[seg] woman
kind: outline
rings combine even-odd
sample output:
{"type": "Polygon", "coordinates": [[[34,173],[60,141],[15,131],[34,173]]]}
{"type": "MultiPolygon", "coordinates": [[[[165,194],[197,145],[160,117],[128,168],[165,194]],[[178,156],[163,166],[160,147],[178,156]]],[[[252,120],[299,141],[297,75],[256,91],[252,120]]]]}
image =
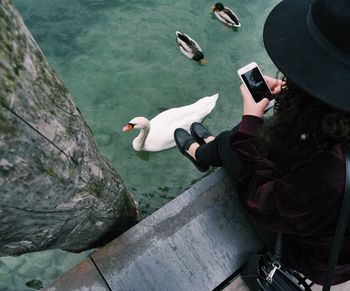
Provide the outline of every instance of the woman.
{"type": "MultiPolygon", "coordinates": [[[[346,36],[350,36],[350,0],[318,0],[314,1],[296,0],[286,0],[278,4],[269,15],[264,28],[264,41],[266,49],[273,61],[286,77],[285,82],[267,77],[266,80],[276,99],[275,114],[266,126],[262,126],[264,109],[269,102],[266,98],[256,104],[248,91],[242,84],[241,91],[243,98],[243,114],[241,123],[231,131],[224,132],[215,137],[201,124],[193,124],[191,128],[192,136],[182,129],[175,130],[175,139],[181,152],[193,162],[199,170],[205,171],[211,166],[223,166],[236,181],[238,195],[250,214],[266,231],[284,233],[283,257],[284,263],[302,273],[318,284],[322,285],[344,191],[345,169],[343,146],[350,146],[350,43],[346,36]],[[242,164],[237,171],[237,160],[242,164]]],[[[333,280],[334,285],[342,284],[339,290],[350,290],[350,286],[343,282],[350,281],[350,225],[349,223],[333,280]]]]}

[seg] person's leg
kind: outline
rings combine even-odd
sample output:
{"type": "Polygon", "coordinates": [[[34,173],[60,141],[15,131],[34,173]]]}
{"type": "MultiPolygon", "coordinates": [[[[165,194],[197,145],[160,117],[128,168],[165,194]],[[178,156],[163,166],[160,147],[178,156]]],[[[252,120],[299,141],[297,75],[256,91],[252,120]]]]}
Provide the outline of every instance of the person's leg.
{"type": "Polygon", "coordinates": [[[228,131],[224,131],[214,138],[215,139],[208,143],[198,147],[195,153],[195,158],[200,162],[212,166],[219,167],[223,166],[231,177],[234,179],[236,178],[240,168],[240,161],[236,153],[232,147],[231,148],[230,139],[232,132],[228,131]]]}
{"type": "Polygon", "coordinates": [[[225,131],[216,136],[215,139],[210,142],[206,144],[204,144],[198,147],[195,154],[196,159],[211,166],[220,167],[222,166],[222,155],[226,146],[228,138],[229,140],[230,133],[227,131],[225,131]]]}

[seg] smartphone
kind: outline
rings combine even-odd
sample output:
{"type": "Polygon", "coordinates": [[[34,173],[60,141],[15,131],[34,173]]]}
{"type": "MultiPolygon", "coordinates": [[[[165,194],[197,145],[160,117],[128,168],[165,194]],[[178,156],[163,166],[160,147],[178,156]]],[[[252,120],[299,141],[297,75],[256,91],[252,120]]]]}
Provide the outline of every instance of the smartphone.
{"type": "Polygon", "coordinates": [[[237,72],[242,81],[245,85],[251,94],[253,98],[257,103],[264,98],[268,98],[270,101],[265,110],[266,111],[274,105],[273,95],[265,80],[264,79],[262,74],[258,66],[255,62],[252,62],[247,65],[237,70],[237,72]]]}

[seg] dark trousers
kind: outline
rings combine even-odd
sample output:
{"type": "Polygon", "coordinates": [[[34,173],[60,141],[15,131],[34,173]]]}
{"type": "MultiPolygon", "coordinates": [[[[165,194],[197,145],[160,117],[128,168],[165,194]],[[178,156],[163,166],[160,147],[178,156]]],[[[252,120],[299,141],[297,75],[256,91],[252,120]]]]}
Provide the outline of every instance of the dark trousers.
{"type": "Polygon", "coordinates": [[[241,165],[240,161],[235,151],[231,146],[230,142],[230,138],[233,133],[237,127],[236,127],[231,131],[225,131],[221,133],[212,141],[199,147],[196,152],[196,159],[200,162],[211,166],[218,167],[224,167],[224,168],[232,179],[235,182],[241,165]]]}

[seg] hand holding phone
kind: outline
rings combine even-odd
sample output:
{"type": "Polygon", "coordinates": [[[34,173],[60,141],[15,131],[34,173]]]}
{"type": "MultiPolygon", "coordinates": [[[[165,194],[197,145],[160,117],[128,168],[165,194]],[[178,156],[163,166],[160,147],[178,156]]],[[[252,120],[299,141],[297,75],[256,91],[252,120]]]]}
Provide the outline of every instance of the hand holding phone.
{"type": "Polygon", "coordinates": [[[247,88],[244,84],[241,84],[240,89],[243,99],[243,114],[241,115],[251,115],[261,117],[266,113],[268,109],[265,108],[270,108],[272,107],[268,107],[270,101],[266,98],[262,99],[260,102],[256,103],[254,99],[252,98],[251,94],[247,88]]]}
{"type": "Polygon", "coordinates": [[[243,83],[247,88],[256,102],[258,103],[260,101],[264,98],[266,98],[270,100],[272,99],[272,93],[263,76],[258,66],[255,62],[253,62],[239,69],[237,72],[243,83]]]}
{"type": "Polygon", "coordinates": [[[260,117],[272,107],[274,103],[273,95],[260,70],[256,63],[253,62],[239,69],[237,72],[242,81],[244,85],[241,86],[241,90],[244,100],[244,110],[245,114],[255,115],[260,117]],[[266,98],[270,101],[268,102],[263,102],[263,105],[260,101],[266,98]],[[253,100],[249,100],[251,99],[250,94],[253,98],[253,100]]]}
{"type": "Polygon", "coordinates": [[[263,77],[271,91],[273,95],[277,94],[281,92],[283,87],[286,85],[286,82],[279,79],[273,78],[269,76],[265,75],[263,77]]]}

